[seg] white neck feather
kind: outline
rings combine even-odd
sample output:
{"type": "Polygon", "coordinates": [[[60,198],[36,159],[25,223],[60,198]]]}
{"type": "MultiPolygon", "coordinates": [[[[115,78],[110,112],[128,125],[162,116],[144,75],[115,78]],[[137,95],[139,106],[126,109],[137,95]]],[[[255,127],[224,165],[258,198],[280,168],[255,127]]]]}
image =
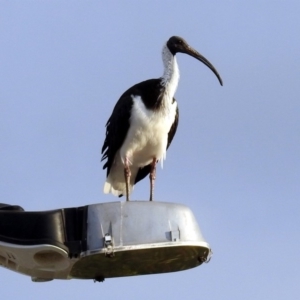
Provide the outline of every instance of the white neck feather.
{"type": "Polygon", "coordinates": [[[170,51],[167,46],[168,45],[164,45],[162,52],[162,55],[164,67],[164,73],[162,77],[162,85],[166,88],[166,92],[173,98],[177,88],[179,80],[179,72],[178,65],[176,59],[176,58],[170,51]]]}

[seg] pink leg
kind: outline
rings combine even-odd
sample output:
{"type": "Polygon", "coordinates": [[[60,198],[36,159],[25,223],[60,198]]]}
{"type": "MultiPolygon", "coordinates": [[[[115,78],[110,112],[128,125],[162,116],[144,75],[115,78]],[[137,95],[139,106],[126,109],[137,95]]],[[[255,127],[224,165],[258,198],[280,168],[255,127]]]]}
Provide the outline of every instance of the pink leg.
{"type": "Polygon", "coordinates": [[[155,183],[156,175],[156,158],[153,158],[151,165],[150,176],[149,174],[150,180],[150,201],[153,201],[154,181],[155,183]]]}
{"type": "Polygon", "coordinates": [[[129,162],[127,157],[125,158],[124,167],[124,172],[126,188],[126,201],[129,201],[129,188],[131,173],[129,166],[129,162]]]}

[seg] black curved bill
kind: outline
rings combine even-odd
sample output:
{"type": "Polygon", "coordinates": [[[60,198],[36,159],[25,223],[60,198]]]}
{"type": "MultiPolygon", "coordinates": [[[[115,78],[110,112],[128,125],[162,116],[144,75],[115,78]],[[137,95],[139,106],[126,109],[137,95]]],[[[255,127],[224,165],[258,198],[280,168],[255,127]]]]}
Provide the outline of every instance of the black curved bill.
{"type": "Polygon", "coordinates": [[[184,52],[189,55],[195,58],[200,61],[204,64],[209,68],[211,69],[218,79],[221,85],[222,86],[223,86],[223,82],[221,78],[221,77],[216,69],[204,56],[199,53],[194,49],[192,47],[188,46],[185,50],[184,52]]]}

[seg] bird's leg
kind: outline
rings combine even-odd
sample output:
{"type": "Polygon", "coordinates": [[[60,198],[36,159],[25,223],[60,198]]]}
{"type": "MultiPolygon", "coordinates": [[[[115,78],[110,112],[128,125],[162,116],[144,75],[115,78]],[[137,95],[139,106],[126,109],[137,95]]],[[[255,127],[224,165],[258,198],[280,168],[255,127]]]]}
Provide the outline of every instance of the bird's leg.
{"type": "Polygon", "coordinates": [[[129,166],[129,161],[127,157],[125,158],[124,167],[124,172],[126,188],[126,201],[129,201],[129,188],[131,172],[129,166]]]}
{"type": "Polygon", "coordinates": [[[153,201],[153,196],[154,184],[156,176],[156,158],[153,158],[151,165],[150,173],[149,177],[150,179],[150,201],[153,201]]]}

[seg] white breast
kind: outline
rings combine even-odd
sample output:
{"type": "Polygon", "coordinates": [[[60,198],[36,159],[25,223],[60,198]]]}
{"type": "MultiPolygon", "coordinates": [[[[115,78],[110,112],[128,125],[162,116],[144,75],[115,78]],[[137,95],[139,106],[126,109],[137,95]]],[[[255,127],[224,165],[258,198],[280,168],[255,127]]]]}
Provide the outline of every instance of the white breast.
{"type": "MultiPolygon", "coordinates": [[[[121,160],[124,162],[126,156],[130,162],[130,164],[138,167],[142,167],[151,163],[154,157],[155,159],[160,160],[165,159],[168,136],[169,131],[175,119],[177,103],[170,99],[164,99],[163,102],[164,103],[163,108],[156,111],[148,110],[145,106],[140,96],[132,96],[133,102],[130,123],[130,128],[120,151],[121,160]]],[[[164,96],[167,98],[168,94],[164,96]]]]}

